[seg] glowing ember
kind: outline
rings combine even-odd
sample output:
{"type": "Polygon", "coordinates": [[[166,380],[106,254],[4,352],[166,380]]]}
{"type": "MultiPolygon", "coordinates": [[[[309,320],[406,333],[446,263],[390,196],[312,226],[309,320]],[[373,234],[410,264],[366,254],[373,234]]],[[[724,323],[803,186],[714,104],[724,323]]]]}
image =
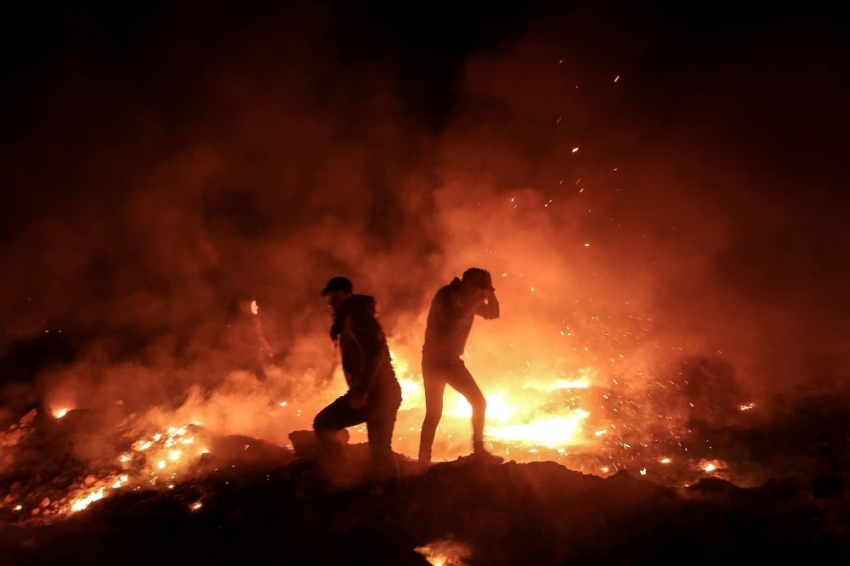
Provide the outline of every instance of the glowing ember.
{"type": "Polygon", "coordinates": [[[69,409],[63,408],[61,408],[54,413],[55,418],[60,418],[64,417],[67,413],[69,409]]]}
{"type": "Polygon", "coordinates": [[[609,467],[605,466],[604,466],[600,468],[603,473],[608,473],[609,471],[609,467]]]}
{"type": "Polygon", "coordinates": [[[71,505],[71,511],[76,512],[86,509],[89,505],[95,501],[102,499],[104,496],[104,488],[102,487],[96,491],[92,492],[87,496],[83,498],[73,501],[71,505]]]}
{"type": "Polygon", "coordinates": [[[443,541],[437,541],[422,547],[416,548],[415,551],[422,555],[432,566],[465,566],[471,554],[469,550],[466,546],[454,541],[448,540],[443,541]]]}
{"type": "Polygon", "coordinates": [[[752,403],[748,403],[750,404],[741,405],[740,408],[741,411],[745,411],[754,408],[755,405],[752,403]]]}
{"type": "Polygon", "coordinates": [[[196,511],[202,507],[202,502],[200,501],[198,501],[189,506],[192,511],[196,511]]]}
{"type": "Polygon", "coordinates": [[[715,470],[716,468],[715,464],[711,463],[709,463],[704,467],[704,471],[707,472],[711,472],[715,470]]]}
{"type": "MultiPolygon", "coordinates": [[[[111,470],[99,476],[90,474],[64,497],[52,502],[46,498],[39,508],[33,509],[33,515],[39,515],[40,520],[50,514],[50,520],[69,513],[79,512],[88,508],[92,502],[102,499],[120,489],[156,486],[163,480],[170,480],[172,487],[176,479],[191,472],[196,460],[190,458],[177,446],[199,444],[202,437],[189,434],[188,425],[177,428],[169,428],[167,433],[158,433],[132,441],[130,450],[115,456],[115,463],[111,470]],[[160,470],[166,470],[167,476],[160,475],[160,470]]],[[[206,447],[200,446],[196,456],[207,452],[206,447]]],[[[0,436],[0,448],[4,445],[4,437],[0,436]]]]}
{"type": "Polygon", "coordinates": [[[671,459],[669,458],[663,458],[659,461],[663,464],[669,464],[671,461],[671,459]]]}
{"type": "Polygon", "coordinates": [[[647,472],[646,468],[642,468],[640,471],[641,476],[642,475],[646,475],[647,473],[647,472]]]}
{"type": "Polygon", "coordinates": [[[20,511],[22,509],[22,505],[18,505],[14,508],[16,511],[20,511]]]}
{"type": "Polygon", "coordinates": [[[607,433],[608,432],[607,429],[601,429],[603,430],[599,430],[594,433],[597,437],[601,436],[607,433]]]}
{"type": "Polygon", "coordinates": [[[258,305],[256,301],[253,299],[250,306],[252,314],[257,315],[258,313],[258,305]]]}

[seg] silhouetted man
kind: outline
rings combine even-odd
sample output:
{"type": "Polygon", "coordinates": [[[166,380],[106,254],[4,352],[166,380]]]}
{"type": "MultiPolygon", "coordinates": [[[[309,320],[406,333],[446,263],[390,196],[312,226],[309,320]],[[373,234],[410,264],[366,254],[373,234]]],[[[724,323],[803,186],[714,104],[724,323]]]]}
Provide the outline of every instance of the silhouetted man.
{"type": "Polygon", "coordinates": [[[442,413],[445,385],[450,385],[466,398],[472,408],[473,450],[476,457],[496,462],[503,461],[485,450],[483,442],[486,402],[484,396],[461,358],[476,314],[486,319],[497,319],[501,313],[489,271],[477,268],[470,268],[463,274],[462,279],[455,278],[451,283],[438,291],[432,301],[427,321],[422,364],[426,404],[426,414],[422,427],[418,461],[424,465],[430,464],[433,441],[442,413]]]}
{"type": "Polygon", "coordinates": [[[228,340],[230,348],[231,361],[233,369],[248,371],[254,374],[258,380],[263,381],[267,378],[264,366],[274,361],[274,353],[263,329],[256,300],[240,299],[235,305],[227,325],[229,332],[228,340]]]}
{"type": "Polygon", "coordinates": [[[370,296],[353,294],[353,283],[344,277],[335,277],[329,281],[322,294],[328,301],[333,317],[333,322],[330,333],[333,341],[339,346],[342,366],[349,389],[347,393],[319,412],[314,421],[314,429],[320,441],[323,461],[329,474],[346,472],[347,458],[337,433],[346,428],[366,422],[369,444],[380,481],[398,478],[398,467],[391,447],[392,435],[398,409],[401,403],[401,390],[393,369],[385,336],[375,314],[375,299],[370,296]]]}

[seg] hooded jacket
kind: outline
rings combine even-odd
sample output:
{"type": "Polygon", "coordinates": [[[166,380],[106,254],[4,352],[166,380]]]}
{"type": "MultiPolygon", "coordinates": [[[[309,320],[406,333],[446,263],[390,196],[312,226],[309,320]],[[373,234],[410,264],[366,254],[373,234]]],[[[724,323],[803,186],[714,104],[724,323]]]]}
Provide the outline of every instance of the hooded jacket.
{"type": "Polygon", "coordinates": [[[386,381],[395,379],[389,351],[384,333],[376,318],[375,298],[365,295],[353,295],[335,310],[331,332],[331,338],[339,345],[342,364],[350,393],[369,393],[372,388],[386,381]]]}
{"type": "Polygon", "coordinates": [[[483,304],[474,311],[468,311],[464,299],[461,279],[455,278],[452,282],[439,290],[432,301],[428,316],[423,349],[423,360],[432,361],[449,361],[460,357],[464,352],[467,340],[476,315],[489,320],[500,318],[500,307],[495,295],[489,303],[483,304]]]}

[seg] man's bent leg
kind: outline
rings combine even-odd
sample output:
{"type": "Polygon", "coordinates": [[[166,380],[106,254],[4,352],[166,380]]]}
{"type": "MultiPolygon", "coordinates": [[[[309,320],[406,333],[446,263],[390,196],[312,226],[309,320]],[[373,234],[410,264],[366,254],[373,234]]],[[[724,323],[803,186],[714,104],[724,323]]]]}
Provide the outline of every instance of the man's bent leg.
{"type": "Polygon", "coordinates": [[[486,401],[484,396],[474,379],[461,360],[459,360],[451,365],[452,370],[446,374],[447,382],[462,395],[470,403],[472,410],[472,421],[473,436],[472,434],[474,452],[478,452],[483,450],[483,433],[485,421],[486,401]]]}
{"type": "Polygon", "coordinates": [[[429,464],[431,460],[432,449],[437,427],[441,418],[443,407],[443,399],[446,382],[439,369],[423,365],[423,377],[425,394],[426,414],[422,425],[419,450],[419,462],[423,464],[429,464]]]}
{"type": "Polygon", "coordinates": [[[401,488],[398,465],[392,449],[392,441],[395,422],[402,398],[399,384],[395,380],[376,391],[370,405],[370,417],[367,423],[367,433],[378,484],[376,494],[384,493],[385,503],[390,506],[386,510],[392,515],[398,515],[401,511],[401,488]],[[383,489],[390,489],[386,493],[383,489]]]}
{"type": "Polygon", "coordinates": [[[367,427],[367,434],[374,465],[379,481],[390,479],[398,477],[398,467],[391,447],[393,432],[398,410],[401,403],[401,389],[397,380],[393,379],[387,383],[383,384],[371,393],[366,410],[368,414],[367,427]]]}
{"type": "Polygon", "coordinates": [[[319,412],[314,420],[313,426],[319,442],[320,470],[327,479],[339,472],[347,470],[348,464],[346,453],[338,435],[339,431],[351,426],[359,424],[366,420],[362,409],[355,409],[350,406],[348,394],[336,400],[319,412]]]}

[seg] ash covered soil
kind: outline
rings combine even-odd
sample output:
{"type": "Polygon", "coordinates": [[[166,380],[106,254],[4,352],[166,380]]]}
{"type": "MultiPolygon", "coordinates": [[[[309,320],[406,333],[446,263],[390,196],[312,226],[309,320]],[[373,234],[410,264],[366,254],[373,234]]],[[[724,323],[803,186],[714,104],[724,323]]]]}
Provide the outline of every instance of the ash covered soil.
{"type": "MultiPolygon", "coordinates": [[[[0,532],[0,554],[3,565],[84,564],[181,564],[224,563],[267,564],[429,564],[424,554],[435,564],[640,564],[670,559],[691,564],[725,560],[794,561],[846,564],[850,555],[850,474],[842,473],[843,462],[814,445],[811,454],[825,454],[828,460],[805,459],[813,465],[811,478],[771,480],[756,488],[742,488],[717,477],[707,477],[688,487],[663,486],[636,471],[623,471],[606,478],[577,473],[555,462],[484,464],[465,458],[434,465],[423,474],[405,456],[398,457],[403,476],[401,509],[396,511],[386,496],[364,487],[330,494],[316,481],[311,460],[299,458],[290,450],[247,437],[209,437],[210,450],[190,476],[165,487],[120,490],[61,520],[43,523],[14,520],[7,503],[3,507],[4,524],[0,532]],[[467,551],[453,563],[451,553],[438,556],[421,548],[440,544],[467,551]]],[[[57,443],[49,434],[30,434],[28,472],[43,477],[51,467],[62,466],[69,478],[83,473],[62,451],[45,452],[40,443],[57,443]]],[[[774,443],[772,464],[795,450],[793,439],[786,437],[785,449],[774,443]]],[[[366,445],[348,447],[357,466],[367,458],[366,445]]],[[[27,490],[26,480],[11,488],[6,474],[4,491],[27,490]]],[[[770,435],[743,435],[762,447],[770,435]]],[[[814,442],[801,434],[802,444],[814,442]]]]}

